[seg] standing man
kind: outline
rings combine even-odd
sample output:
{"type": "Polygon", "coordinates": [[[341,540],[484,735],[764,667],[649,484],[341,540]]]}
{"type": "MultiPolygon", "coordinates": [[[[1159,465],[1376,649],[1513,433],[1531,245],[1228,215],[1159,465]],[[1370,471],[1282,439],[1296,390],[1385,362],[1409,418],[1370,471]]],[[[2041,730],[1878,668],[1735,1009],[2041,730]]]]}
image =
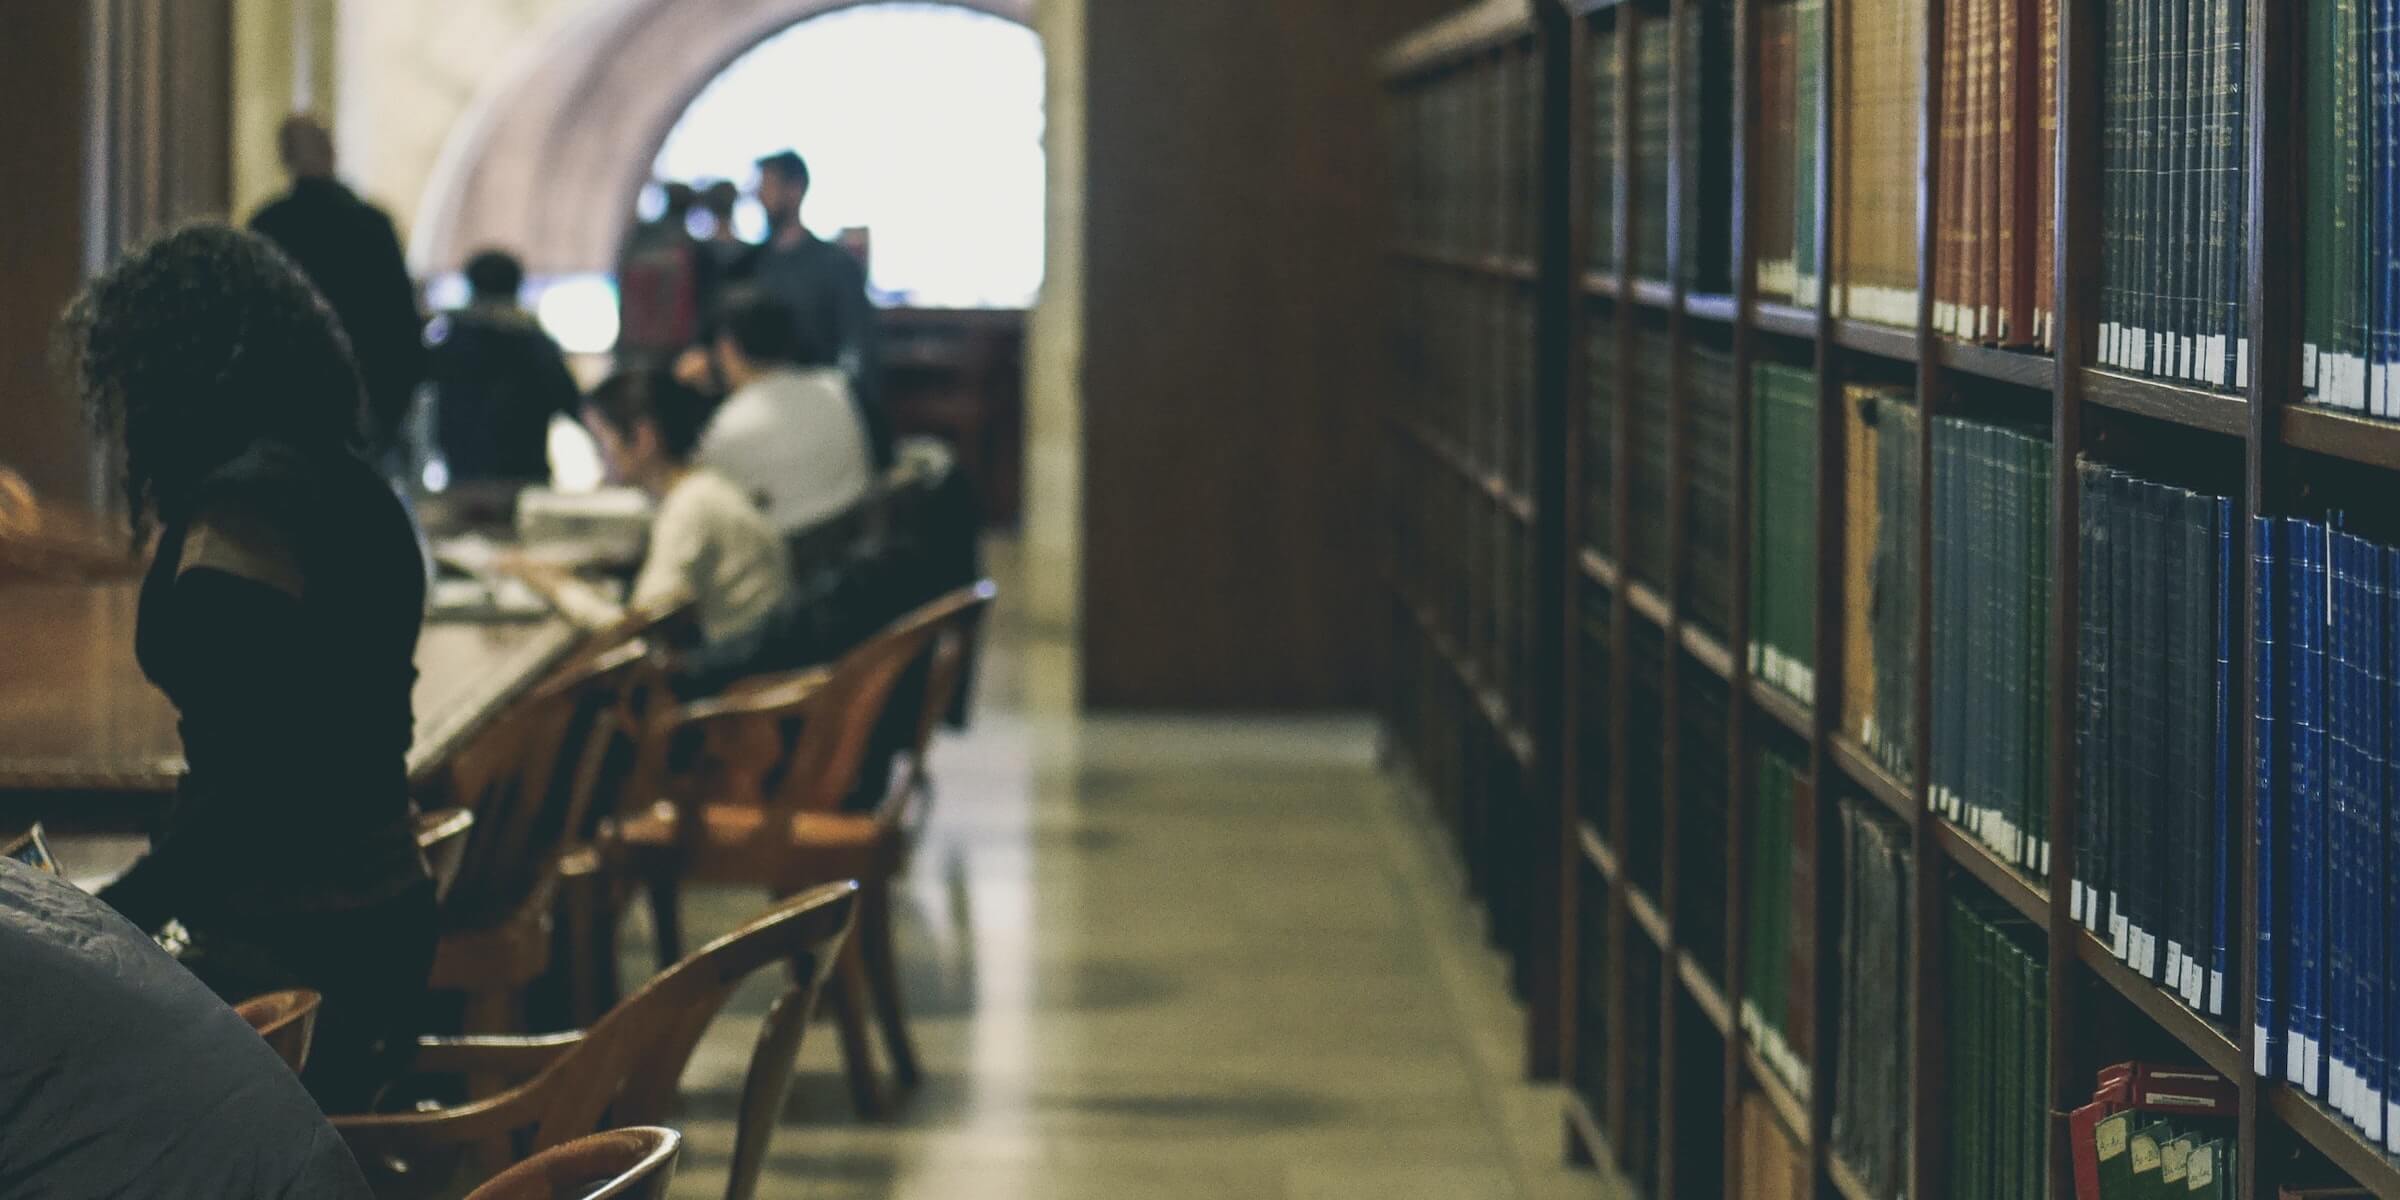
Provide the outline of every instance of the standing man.
{"type": "Polygon", "coordinates": [[[503,251],[485,250],[471,258],[464,269],[471,296],[468,306],[435,318],[426,331],[427,365],[437,443],[452,483],[481,481],[546,482],[550,476],[547,454],[549,427],[553,416],[579,416],[580,391],[557,344],[518,302],[525,276],[520,261],[503,251]]]}
{"type": "MultiPolygon", "coordinates": [[[[866,272],[855,257],[834,243],[816,237],[801,221],[801,209],[810,186],[810,172],[800,154],[787,149],[760,159],[756,197],[768,215],[770,231],[767,240],[736,266],[732,276],[775,297],[796,316],[801,344],[831,346],[849,383],[877,470],[892,463],[892,428],[881,403],[874,309],[866,293],[866,272]]],[[[705,380],[709,365],[704,353],[688,352],[676,371],[681,378],[705,380]]]]}
{"type": "Polygon", "coordinates": [[[617,357],[619,370],[637,370],[669,363],[700,334],[711,273],[701,247],[687,227],[699,196],[688,183],[671,181],[663,184],[664,208],[659,219],[637,225],[621,250],[617,273],[620,317],[617,357]]]}
{"type": "Polygon", "coordinates": [[[387,214],[351,191],[335,177],[335,146],[326,128],[312,117],[297,113],[285,120],[278,134],[281,159],[292,179],[290,190],[252,215],[249,228],[279,246],[324,298],[351,342],[367,397],[366,431],[372,453],[380,457],[393,450],[421,376],[423,323],[396,229],[387,214]]]}

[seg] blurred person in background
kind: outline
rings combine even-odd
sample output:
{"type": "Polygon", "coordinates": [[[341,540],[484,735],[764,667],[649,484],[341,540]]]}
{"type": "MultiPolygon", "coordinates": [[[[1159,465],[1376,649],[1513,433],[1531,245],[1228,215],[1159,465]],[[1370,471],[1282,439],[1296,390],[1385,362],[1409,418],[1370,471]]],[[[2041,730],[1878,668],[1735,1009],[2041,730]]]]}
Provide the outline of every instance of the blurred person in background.
{"type": "Polygon", "coordinates": [[[695,452],[694,459],[744,489],[785,537],[798,538],[864,499],[874,479],[865,434],[829,344],[809,340],[808,330],[783,299],[761,287],[743,284],[728,290],[716,316],[715,367],[731,391],[709,421],[695,452]]]}
{"type": "Polygon", "coordinates": [[[664,186],[665,205],[658,219],[638,224],[627,238],[618,263],[619,323],[617,362],[620,369],[629,370],[668,363],[699,334],[713,275],[706,255],[688,227],[699,196],[688,183],[668,182],[664,186]]]}
{"type": "Polygon", "coordinates": [[[581,395],[560,348],[518,300],[525,276],[519,260],[501,250],[483,250],[468,261],[464,273],[471,293],[467,306],[434,318],[427,328],[427,374],[433,408],[434,438],[452,483],[486,481],[538,482],[548,480],[547,437],[553,416],[576,417],[581,395]]]}
{"type": "Polygon", "coordinates": [[[252,215],[248,227],[277,245],[324,298],[349,341],[367,395],[369,452],[381,459],[393,451],[421,377],[423,320],[396,230],[389,216],[338,181],[334,141],[321,122],[297,113],[282,122],[278,143],[282,161],[291,178],[290,189],[252,215]]]}
{"type": "MultiPolygon", "coordinates": [[[[813,234],[801,221],[801,211],[811,184],[810,171],[799,153],[786,149],[758,160],[757,199],[766,211],[769,223],[768,240],[743,257],[731,271],[731,281],[748,284],[777,298],[790,314],[802,342],[831,348],[832,361],[846,377],[875,470],[885,469],[893,462],[893,436],[880,396],[875,311],[866,291],[866,271],[852,253],[813,234]]],[[[678,361],[677,375],[688,383],[703,387],[710,378],[710,362],[703,348],[695,348],[678,361]]]]}

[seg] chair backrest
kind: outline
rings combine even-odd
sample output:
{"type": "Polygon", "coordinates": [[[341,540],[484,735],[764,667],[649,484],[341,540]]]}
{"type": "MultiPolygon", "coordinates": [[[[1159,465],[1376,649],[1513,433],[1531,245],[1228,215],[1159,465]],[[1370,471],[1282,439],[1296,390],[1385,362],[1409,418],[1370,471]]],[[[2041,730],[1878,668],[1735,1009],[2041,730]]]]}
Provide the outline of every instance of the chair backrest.
{"type": "Polygon", "coordinates": [[[596,1131],[611,1119],[628,1124],[655,1124],[672,1099],[679,1079],[701,1037],[739,983],[764,965],[789,962],[797,968],[792,1001],[807,1011],[833,969],[854,917],[857,886],[845,881],[811,889],[717,940],[662,973],[618,1005],[529,1080],[496,1095],[455,1108],[332,1118],[360,1162],[415,1161],[436,1150],[462,1151],[500,1141],[513,1159],[534,1155],[596,1131]]]}
{"type": "Polygon", "coordinates": [[[271,993],[247,1000],[235,1006],[235,1011],[246,1020],[296,1074],[305,1067],[321,1002],[320,994],[305,988],[271,993]]]}
{"type": "Polygon", "coordinates": [[[457,755],[450,774],[453,801],[475,813],[444,907],[455,919],[470,923],[515,909],[565,841],[580,834],[598,775],[598,744],[621,695],[637,687],[649,665],[646,645],[637,641],[623,645],[549,682],[519,703],[457,755]]]}
{"type": "Polygon", "coordinates": [[[812,699],[807,719],[770,808],[772,814],[763,829],[779,831],[801,813],[837,811],[854,786],[875,730],[901,677],[961,621],[990,602],[997,590],[987,581],[945,595],[913,611],[837,661],[828,680],[812,699]]]}
{"type": "Polygon", "coordinates": [[[913,732],[906,771],[894,794],[901,801],[926,778],[927,758],[937,728],[951,710],[960,687],[978,620],[997,595],[996,585],[986,579],[961,592],[969,601],[946,610],[926,651],[924,684],[913,732]]]}
{"type": "Polygon", "coordinates": [[[420,852],[424,855],[435,885],[437,902],[445,901],[462,867],[468,834],[474,825],[474,814],[471,810],[453,807],[420,813],[416,819],[415,834],[420,852]]]}
{"type": "Polygon", "coordinates": [[[683,1140],[675,1130],[659,1127],[632,1127],[594,1134],[547,1150],[513,1167],[471,1192],[466,1200],[664,1200],[683,1140]]]}

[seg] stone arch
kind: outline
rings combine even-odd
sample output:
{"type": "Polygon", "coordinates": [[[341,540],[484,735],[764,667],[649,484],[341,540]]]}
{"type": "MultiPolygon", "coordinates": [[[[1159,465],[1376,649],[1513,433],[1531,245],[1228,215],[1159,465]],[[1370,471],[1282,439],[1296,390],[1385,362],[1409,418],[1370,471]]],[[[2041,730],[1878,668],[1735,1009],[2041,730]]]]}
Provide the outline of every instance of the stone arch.
{"type": "MultiPolygon", "coordinates": [[[[631,217],[626,201],[639,189],[675,121],[704,88],[743,53],[799,21],[881,0],[596,0],[508,74],[485,89],[449,138],[421,203],[410,258],[421,275],[451,269],[485,244],[512,247],[536,274],[610,270],[631,217]]],[[[936,0],[1032,26],[1034,0],[936,0]]]]}

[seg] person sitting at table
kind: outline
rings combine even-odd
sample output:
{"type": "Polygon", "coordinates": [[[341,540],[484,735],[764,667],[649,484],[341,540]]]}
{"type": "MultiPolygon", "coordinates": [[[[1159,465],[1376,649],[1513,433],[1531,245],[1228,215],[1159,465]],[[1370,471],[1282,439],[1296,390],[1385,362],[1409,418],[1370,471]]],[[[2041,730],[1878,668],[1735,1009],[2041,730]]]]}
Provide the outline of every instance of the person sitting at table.
{"type": "Polygon", "coordinates": [[[701,435],[692,458],[745,490],[786,538],[801,536],[865,498],[873,479],[866,434],[842,371],[835,364],[836,347],[813,340],[785,301],[755,286],[729,288],[720,303],[714,351],[722,376],[731,389],[701,435]]]}
{"type": "Polygon", "coordinates": [[[434,886],[413,838],[407,764],[426,571],[413,525],[388,482],[363,458],[365,399],[354,357],[325,303],[280,251],[254,234],[195,224],[140,247],[88,284],[63,319],[77,386],[115,456],[135,547],[158,537],[140,589],[134,651],[143,672],[175,706],[187,771],[144,856],[101,896],[145,932],[172,931],[186,965],[228,1002],[293,986],[321,992],[324,1007],[305,1081],[328,1111],[363,1110],[384,1078],[382,1048],[411,1036],[437,940],[434,886]]]}
{"type": "Polygon", "coordinates": [[[48,873],[0,857],[0,1005],[7,1033],[0,1042],[0,1192],[8,1195],[213,1198],[306,1197],[367,1199],[370,1191],[349,1151],[282,1060],[251,1026],[144,934],[98,900],[48,873]]]}
{"type": "Polygon", "coordinates": [[[664,610],[687,596],[694,601],[702,641],[718,645],[750,634],[787,601],[792,581],[784,542],[768,519],[741,489],[693,459],[711,408],[707,399],[660,369],[617,374],[600,385],[585,403],[585,419],[613,481],[641,489],[657,501],[646,554],[627,604],[636,613],[664,610]]]}

